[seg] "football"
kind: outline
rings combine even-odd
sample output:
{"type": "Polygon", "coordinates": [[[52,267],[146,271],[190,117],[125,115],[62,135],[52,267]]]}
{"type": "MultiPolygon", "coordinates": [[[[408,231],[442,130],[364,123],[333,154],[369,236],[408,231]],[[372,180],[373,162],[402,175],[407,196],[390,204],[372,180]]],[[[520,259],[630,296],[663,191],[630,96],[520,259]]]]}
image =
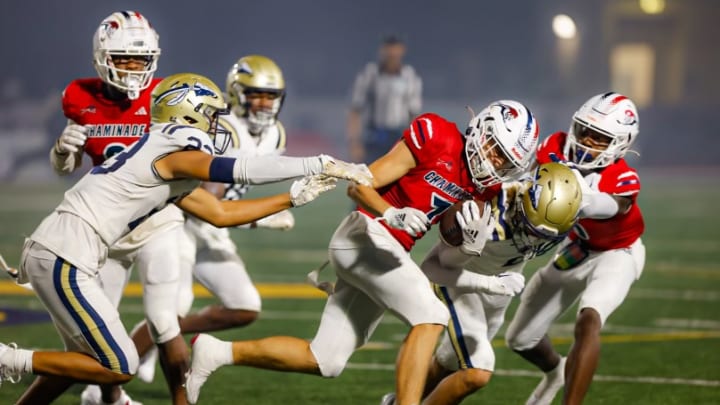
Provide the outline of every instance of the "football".
{"type": "MultiPolygon", "coordinates": [[[[463,235],[462,230],[456,219],[456,213],[462,209],[462,206],[465,201],[458,201],[443,213],[439,223],[439,229],[440,235],[444,242],[451,246],[460,246],[463,242],[463,235]]],[[[485,205],[483,204],[477,204],[480,210],[481,216],[485,205]]]]}

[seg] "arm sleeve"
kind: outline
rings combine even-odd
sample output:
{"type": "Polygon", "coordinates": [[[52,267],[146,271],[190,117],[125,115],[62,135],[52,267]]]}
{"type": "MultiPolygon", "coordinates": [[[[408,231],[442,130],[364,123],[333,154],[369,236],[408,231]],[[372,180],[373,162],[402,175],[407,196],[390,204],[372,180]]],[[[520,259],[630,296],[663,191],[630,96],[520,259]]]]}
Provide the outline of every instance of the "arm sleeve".
{"type": "Polygon", "coordinates": [[[245,184],[252,185],[272,183],[310,175],[322,174],[323,165],[319,157],[300,158],[296,157],[274,156],[262,156],[260,157],[236,158],[215,157],[211,163],[210,170],[210,181],[245,184]]]}
{"type": "Polygon", "coordinates": [[[583,193],[583,207],[582,207],[579,215],[581,218],[602,219],[607,219],[617,215],[620,206],[611,194],[600,192],[583,193]]]}
{"type": "MultiPolygon", "coordinates": [[[[78,152],[72,153],[62,153],[58,151],[57,146],[57,140],[51,149],[49,155],[50,161],[54,171],[59,175],[66,175],[71,173],[81,166],[83,150],[81,148],[78,152]]],[[[68,119],[67,125],[75,124],[74,120],[68,119]]]]}

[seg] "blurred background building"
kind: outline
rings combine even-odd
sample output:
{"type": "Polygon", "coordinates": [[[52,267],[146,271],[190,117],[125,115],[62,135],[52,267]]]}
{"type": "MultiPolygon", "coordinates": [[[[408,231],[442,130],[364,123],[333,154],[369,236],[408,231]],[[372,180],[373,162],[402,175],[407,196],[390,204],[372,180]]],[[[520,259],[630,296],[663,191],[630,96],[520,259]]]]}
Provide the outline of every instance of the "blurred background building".
{"type": "Polygon", "coordinates": [[[0,66],[0,181],[57,181],[47,160],[49,148],[64,126],[60,105],[61,90],[71,79],[95,75],[91,60],[92,36],[100,21],[114,11],[126,9],[141,11],[159,32],[162,51],[157,77],[184,71],[196,71],[224,85],[226,71],[241,54],[262,53],[276,60],[285,73],[288,94],[281,118],[289,132],[289,155],[312,154],[322,151],[346,157],[345,123],[352,83],[360,65],[374,58],[380,38],[387,33],[400,33],[407,42],[407,59],[423,78],[424,110],[441,113],[464,127],[469,117],[464,106],[479,108],[498,97],[522,100],[537,114],[543,135],[568,128],[572,112],[591,95],[613,89],[631,96],[640,108],[641,133],[636,147],[643,157],[634,163],[641,168],[690,167],[716,171],[720,146],[720,122],[715,115],[720,105],[720,52],[715,44],[720,38],[720,3],[716,0],[518,0],[513,2],[401,0],[356,2],[348,0],[233,2],[216,0],[194,1],[129,1],[103,2],[79,0],[72,2],[10,2],[0,17],[4,62],[0,66]]]}

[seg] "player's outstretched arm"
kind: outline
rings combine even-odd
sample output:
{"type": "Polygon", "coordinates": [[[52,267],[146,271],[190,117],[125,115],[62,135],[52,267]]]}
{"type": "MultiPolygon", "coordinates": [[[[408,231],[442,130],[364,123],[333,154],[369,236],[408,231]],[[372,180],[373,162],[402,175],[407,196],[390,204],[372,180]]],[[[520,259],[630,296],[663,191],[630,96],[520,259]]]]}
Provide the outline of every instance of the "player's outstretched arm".
{"type": "Polygon", "coordinates": [[[334,188],[336,184],[336,179],[321,175],[316,176],[308,176],[295,182],[291,185],[290,192],[262,198],[238,200],[220,200],[212,193],[201,187],[197,188],[176,203],[183,210],[217,227],[224,227],[244,225],[292,207],[302,206],[312,201],[321,194],[334,188]]]}
{"type": "Polygon", "coordinates": [[[241,158],[221,157],[214,157],[199,151],[183,151],[170,154],[155,162],[155,169],[164,179],[193,178],[208,181],[227,183],[254,184],[267,184],[312,175],[324,175],[369,185],[373,181],[369,169],[364,165],[352,164],[338,160],[326,155],[305,158],[280,156],[268,156],[241,158]]]}
{"type": "Polygon", "coordinates": [[[232,201],[226,200],[220,201],[213,194],[202,188],[197,188],[188,195],[176,203],[183,210],[217,227],[224,227],[242,225],[292,207],[289,193],[285,193],[256,199],[236,200],[232,201]]]}
{"type": "Polygon", "coordinates": [[[62,133],[53,146],[50,152],[50,161],[53,168],[58,175],[65,175],[71,173],[80,167],[82,160],[83,148],[87,138],[87,129],[83,126],[77,124],[68,118],[67,124],[62,133]]]}
{"type": "Polygon", "coordinates": [[[351,184],[348,189],[348,196],[368,211],[377,216],[381,216],[391,205],[384,200],[376,190],[395,182],[416,166],[416,161],[410,150],[404,142],[400,142],[386,154],[370,164],[369,169],[372,175],[372,184],[368,186],[355,184],[351,184]]]}

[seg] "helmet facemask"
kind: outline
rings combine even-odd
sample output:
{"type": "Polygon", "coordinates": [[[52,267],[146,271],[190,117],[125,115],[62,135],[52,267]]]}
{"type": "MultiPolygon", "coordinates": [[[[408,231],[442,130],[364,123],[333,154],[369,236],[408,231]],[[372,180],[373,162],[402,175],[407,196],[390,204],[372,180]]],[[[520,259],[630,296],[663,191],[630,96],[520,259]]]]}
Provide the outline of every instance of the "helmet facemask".
{"type": "Polygon", "coordinates": [[[234,82],[231,86],[233,92],[235,92],[240,107],[237,112],[244,118],[246,118],[248,125],[248,129],[251,135],[256,136],[260,134],[264,129],[273,125],[277,122],[277,118],[283,104],[285,95],[284,90],[266,89],[243,88],[240,83],[234,82]],[[261,108],[254,112],[250,99],[253,94],[268,94],[275,97],[272,101],[272,106],[269,108],[261,108]]]}
{"type": "Polygon", "coordinates": [[[476,130],[469,128],[470,134],[466,141],[465,147],[466,157],[473,181],[478,187],[487,187],[507,181],[512,180],[525,169],[513,163],[513,160],[495,136],[495,123],[493,119],[488,119],[483,122],[477,122],[476,130]],[[501,165],[496,168],[492,161],[502,161],[501,165]]]}
{"type": "Polygon", "coordinates": [[[210,124],[207,133],[212,138],[216,155],[224,155],[228,148],[232,142],[232,137],[231,133],[219,124],[220,118],[223,115],[228,115],[230,112],[229,106],[223,109],[211,109],[215,111],[208,117],[210,124]]]}
{"type": "Polygon", "coordinates": [[[127,95],[129,99],[134,100],[138,98],[141,91],[149,87],[157,67],[157,56],[149,54],[133,54],[107,51],[103,62],[96,62],[96,66],[105,71],[104,81],[109,84],[115,87],[127,95]],[[144,59],[144,68],[141,70],[121,69],[115,65],[117,60],[129,60],[131,59],[144,59]]]}
{"type": "Polygon", "coordinates": [[[566,157],[582,169],[592,169],[605,167],[611,164],[616,160],[624,156],[626,151],[630,148],[629,136],[615,136],[601,129],[575,119],[569,131],[565,149],[566,157]],[[593,147],[582,142],[587,138],[590,139],[590,144],[594,143],[599,145],[593,147]]]}

